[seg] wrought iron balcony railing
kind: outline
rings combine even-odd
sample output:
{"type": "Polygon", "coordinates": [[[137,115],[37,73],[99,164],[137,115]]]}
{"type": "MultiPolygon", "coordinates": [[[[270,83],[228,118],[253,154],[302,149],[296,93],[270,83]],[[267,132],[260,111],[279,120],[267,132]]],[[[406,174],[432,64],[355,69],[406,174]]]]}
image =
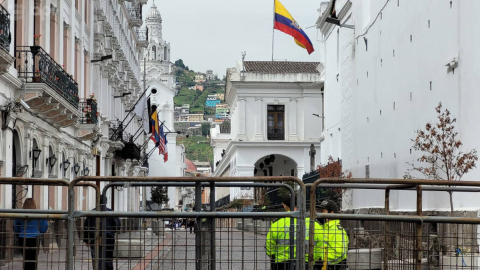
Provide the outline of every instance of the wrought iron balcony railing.
{"type": "Polygon", "coordinates": [[[61,96],[69,103],[76,108],[78,108],[79,99],[78,96],[78,85],[75,81],[72,76],[65,71],[62,66],[55,62],[51,56],[40,46],[17,46],[15,54],[16,59],[15,62],[19,78],[25,79],[27,83],[45,83],[61,96]]]}
{"type": "Polygon", "coordinates": [[[85,99],[79,102],[79,108],[82,114],[82,116],[80,119],[80,123],[83,124],[96,124],[98,123],[98,119],[97,104],[95,100],[90,98],[91,99],[85,99]]]}
{"type": "Polygon", "coordinates": [[[11,40],[10,23],[10,15],[8,11],[2,6],[0,4],[0,46],[4,48],[7,51],[11,50],[10,49],[11,40]]]}
{"type": "Polygon", "coordinates": [[[136,33],[138,37],[138,41],[141,42],[148,42],[148,37],[149,39],[148,33],[149,35],[148,31],[148,28],[142,28],[144,29],[137,28],[136,31],[136,33]]]}
{"type": "Polygon", "coordinates": [[[268,140],[284,140],[284,129],[282,128],[269,128],[267,132],[268,140]]]}

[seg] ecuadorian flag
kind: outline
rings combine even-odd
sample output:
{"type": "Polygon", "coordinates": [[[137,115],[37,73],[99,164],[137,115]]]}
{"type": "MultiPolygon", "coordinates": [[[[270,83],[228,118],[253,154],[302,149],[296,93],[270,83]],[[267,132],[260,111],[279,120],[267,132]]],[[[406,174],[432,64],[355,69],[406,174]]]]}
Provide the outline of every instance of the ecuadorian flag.
{"type": "Polygon", "coordinates": [[[155,146],[158,146],[160,142],[160,136],[158,120],[158,115],[156,111],[151,115],[150,121],[152,129],[152,133],[151,138],[152,140],[155,144],[155,146]]]}
{"type": "Polygon", "coordinates": [[[301,47],[307,50],[310,55],[314,50],[312,43],[306,34],[285,7],[277,0],[275,0],[275,19],[274,28],[287,34],[294,37],[296,43],[301,47]]]}

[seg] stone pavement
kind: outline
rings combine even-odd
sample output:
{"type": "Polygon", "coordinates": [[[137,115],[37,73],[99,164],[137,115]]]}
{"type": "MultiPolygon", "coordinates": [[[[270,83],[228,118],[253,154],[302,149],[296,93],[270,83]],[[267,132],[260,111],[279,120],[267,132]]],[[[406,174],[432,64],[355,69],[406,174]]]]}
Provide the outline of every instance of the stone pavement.
{"type": "MultiPolygon", "coordinates": [[[[195,270],[195,233],[190,234],[189,230],[181,229],[175,230],[165,229],[165,238],[160,237],[148,231],[119,234],[117,238],[124,239],[141,239],[145,242],[143,258],[121,259],[114,259],[114,268],[121,270],[133,269],[136,270],[155,270],[159,269],[172,270],[195,270]]],[[[234,270],[247,269],[264,270],[269,269],[270,262],[265,253],[265,236],[249,232],[239,231],[235,229],[224,229],[216,232],[216,256],[217,265],[216,269],[234,270]]],[[[61,248],[45,254],[42,251],[39,257],[38,270],[66,269],[66,248],[61,248]]],[[[76,244],[75,269],[82,270],[93,269],[90,252],[89,248],[82,243],[76,244]]],[[[0,270],[22,269],[22,256],[16,256],[13,262],[0,267],[0,270]]],[[[210,262],[207,258],[204,262],[204,267],[210,262]]]]}

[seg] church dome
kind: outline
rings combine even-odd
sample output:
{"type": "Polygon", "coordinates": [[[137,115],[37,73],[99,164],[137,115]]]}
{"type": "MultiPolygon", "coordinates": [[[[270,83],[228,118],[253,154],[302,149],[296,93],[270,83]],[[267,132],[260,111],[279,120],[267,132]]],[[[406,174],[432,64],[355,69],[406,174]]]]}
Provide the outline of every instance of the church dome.
{"type": "Polygon", "coordinates": [[[146,19],[148,20],[155,21],[160,21],[162,20],[161,15],[156,6],[154,2],[153,4],[150,9],[150,10],[146,19]]]}

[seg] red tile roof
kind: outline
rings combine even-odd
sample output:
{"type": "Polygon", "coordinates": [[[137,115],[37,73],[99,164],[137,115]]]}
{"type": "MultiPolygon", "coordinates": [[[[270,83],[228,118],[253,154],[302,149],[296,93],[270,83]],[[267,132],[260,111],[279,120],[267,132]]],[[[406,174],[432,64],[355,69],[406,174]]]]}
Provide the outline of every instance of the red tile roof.
{"type": "Polygon", "coordinates": [[[319,74],[317,68],[320,63],[318,62],[300,62],[278,61],[244,61],[245,72],[275,74],[300,73],[304,73],[319,74]]]}

